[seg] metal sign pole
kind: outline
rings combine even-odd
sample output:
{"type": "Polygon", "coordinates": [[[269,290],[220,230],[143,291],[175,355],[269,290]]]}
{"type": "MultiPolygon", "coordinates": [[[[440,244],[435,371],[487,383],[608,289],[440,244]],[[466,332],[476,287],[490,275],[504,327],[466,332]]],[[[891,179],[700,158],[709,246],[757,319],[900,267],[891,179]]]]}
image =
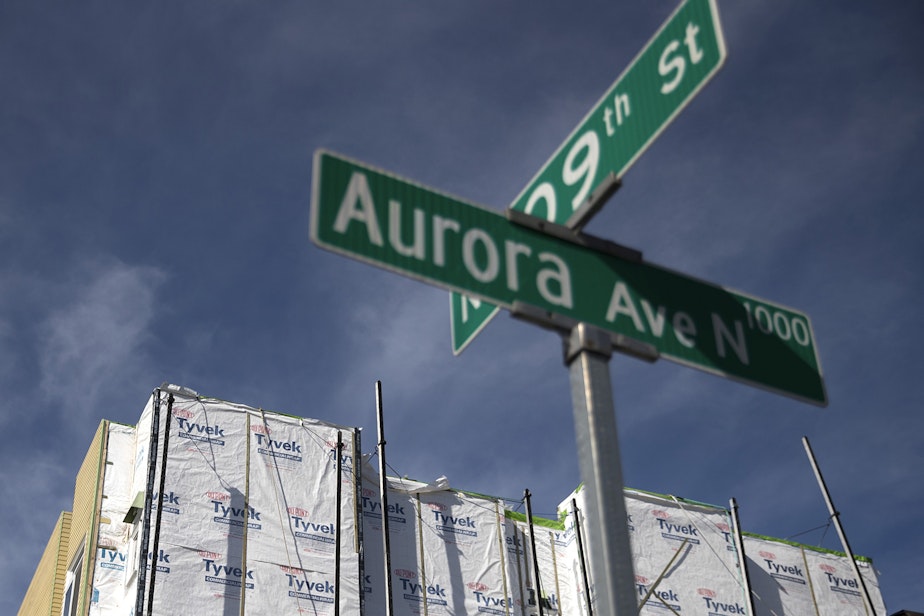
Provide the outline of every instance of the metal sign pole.
{"type": "Polygon", "coordinates": [[[594,613],[622,616],[636,615],[638,609],[623,489],[623,481],[611,383],[608,364],[612,353],[612,339],[607,332],[580,322],[571,331],[567,344],[565,361],[569,368],[579,460],[586,501],[585,511],[587,542],[590,547],[590,567],[594,592],[594,613]]]}

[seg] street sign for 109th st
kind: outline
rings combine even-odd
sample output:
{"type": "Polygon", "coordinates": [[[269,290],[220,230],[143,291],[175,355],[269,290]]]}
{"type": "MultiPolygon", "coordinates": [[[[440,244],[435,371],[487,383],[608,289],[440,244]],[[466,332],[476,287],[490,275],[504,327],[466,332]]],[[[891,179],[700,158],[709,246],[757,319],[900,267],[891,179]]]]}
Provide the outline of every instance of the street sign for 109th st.
{"type": "MultiPolygon", "coordinates": [[[[582,226],[632,165],[722,66],[727,55],[715,0],[687,0],[678,7],[510,205],[510,209],[521,211],[557,224],[574,228],[582,226]]],[[[451,297],[452,346],[454,353],[459,354],[496,312],[494,307],[469,298],[451,297]]]]}
{"type": "Polygon", "coordinates": [[[330,152],[319,151],[315,154],[311,206],[311,239],[320,247],[508,309],[523,305],[591,325],[655,348],[660,357],[821,405],[827,403],[814,337],[808,316],[800,312],[640,261],[635,262],[510,222],[503,214],[472,204],[330,152]]]}

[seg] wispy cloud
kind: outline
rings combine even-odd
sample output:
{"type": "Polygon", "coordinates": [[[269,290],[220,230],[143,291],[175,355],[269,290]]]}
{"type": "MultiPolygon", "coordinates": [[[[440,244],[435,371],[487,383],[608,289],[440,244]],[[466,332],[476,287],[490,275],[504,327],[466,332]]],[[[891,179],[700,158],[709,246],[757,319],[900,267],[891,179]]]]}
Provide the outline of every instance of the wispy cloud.
{"type": "Polygon", "coordinates": [[[155,316],[156,291],[166,278],[164,272],[153,267],[129,265],[118,260],[81,267],[64,289],[64,303],[48,315],[39,329],[40,392],[50,401],[68,401],[71,417],[77,421],[84,419],[97,404],[106,388],[131,382],[145,360],[145,348],[155,316]]]}

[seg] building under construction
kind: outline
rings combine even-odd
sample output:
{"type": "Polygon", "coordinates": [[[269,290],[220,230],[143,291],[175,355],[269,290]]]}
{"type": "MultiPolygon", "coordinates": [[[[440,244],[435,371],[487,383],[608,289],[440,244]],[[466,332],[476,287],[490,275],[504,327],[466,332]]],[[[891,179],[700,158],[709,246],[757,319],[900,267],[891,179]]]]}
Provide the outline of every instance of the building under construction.
{"type": "MultiPolygon", "coordinates": [[[[154,391],[135,427],[102,421],[77,476],[72,510],[61,514],[18,613],[55,616],[176,614],[267,615],[460,615],[464,614],[593,616],[593,581],[585,564],[592,547],[582,541],[582,491],[563,497],[558,520],[539,519],[506,510],[502,499],[451,489],[442,480],[430,484],[381,476],[361,455],[361,430],[203,397],[185,388],[165,385],[154,391]]],[[[864,594],[880,616],[886,614],[875,572],[869,559],[857,557],[861,578],[844,554],[740,532],[730,509],[628,489],[625,496],[640,614],[843,616],[868,614],[864,594]]]]}

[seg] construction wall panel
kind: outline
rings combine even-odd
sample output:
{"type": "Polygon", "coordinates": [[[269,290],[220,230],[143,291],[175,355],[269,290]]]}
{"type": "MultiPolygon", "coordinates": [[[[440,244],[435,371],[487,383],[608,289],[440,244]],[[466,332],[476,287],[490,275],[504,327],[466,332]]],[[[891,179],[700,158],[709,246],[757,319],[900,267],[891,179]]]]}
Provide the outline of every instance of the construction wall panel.
{"type": "MultiPolygon", "coordinates": [[[[202,613],[239,613],[243,601],[245,614],[277,614],[289,607],[318,614],[332,613],[334,597],[338,594],[342,613],[359,613],[361,564],[357,532],[358,486],[353,467],[354,429],[282,415],[219,400],[176,395],[168,418],[168,392],[161,392],[160,425],[169,424],[167,460],[162,493],[160,472],[164,432],[162,426],[158,436],[154,505],[160,504],[159,550],[169,561],[168,571],[157,568],[154,585],[155,607],[162,606],[166,613],[178,613],[171,600],[202,607],[202,613]],[[342,438],[341,473],[337,474],[338,432],[342,438]],[[182,579],[192,580],[188,593],[181,590],[182,579]],[[340,547],[339,571],[336,555],[338,538],[340,547]],[[341,504],[337,507],[338,484],[341,504]]],[[[150,431],[154,405],[149,403],[139,424],[132,489],[146,490],[151,438],[140,434],[144,426],[150,431]]],[[[156,505],[150,512],[152,527],[149,549],[153,550],[157,511],[156,505]]]]}
{"type": "MultiPolygon", "coordinates": [[[[841,554],[836,554],[808,549],[806,553],[808,573],[812,580],[812,587],[815,594],[820,616],[864,616],[868,613],[865,608],[860,584],[847,557],[841,554]]],[[[858,562],[866,589],[870,594],[874,607],[879,614],[886,614],[877,576],[869,562],[858,562]]]]}
{"type": "Polygon", "coordinates": [[[102,480],[103,485],[96,554],[93,573],[92,592],[89,614],[104,616],[129,613],[134,604],[134,597],[128,589],[126,568],[129,561],[129,543],[132,526],[122,522],[133,498],[131,491],[133,461],[136,437],[135,428],[109,422],[106,457],[102,480]]]}
{"type": "MultiPolygon", "coordinates": [[[[867,612],[862,595],[862,589],[846,555],[776,539],[745,534],[744,543],[757,616],[800,616],[805,615],[828,616],[866,616],[867,612]]],[[[886,613],[875,571],[866,559],[857,560],[867,590],[879,615],[886,613]]]]}
{"type": "MultiPolygon", "coordinates": [[[[154,582],[154,602],[145,613],[304,614],[333,615],[339,597],[340,614],[385,614],[384,520],[389,521],[390,575],[395,616],[483,614],[529,616],[539,614],[584,616],[589,595],[578,545],[578,530],[585,527],[583,490],[578,490],[561,503],[562,521],[533,520],[503,510],[500,500],[452,490],[444,477],[430,484],[388,477],[388,504],[381,502],[377,475],[355,446],[356,430],[211,399],[178,394],[169,410],[167,391],[161,393],[157,447],[150,443],[155,397],[148,402],[136,429],[104,422],[78,475],[74,509],[82,520],[99,511],[96,530],[69,542],[64,567],[79,543],[88,544],[93,587],[91,615],[132,614],[141,572],[154,582]],[[148,490],[154,505],[147,515],[152,526],[147,554],[141,555],[141,520],[123,521],[138,494],[148,490]],[[164,436],[169,437],[165,476],[160,477],[164,436]],[[153,455],[157,471],[149,484],[149,457],[153,455]]],[[[730,615],[747,614],[740,560],[732,537],[728,510],[673,497],[626,489],[625,500],[639,614],[730,615]]],[[[844,556],[776,540],[748,535],[745,539],[747,565],[757,602],[757,615],[864,615],[859,584],[844,556]]],[[[878,610],[885,613],[875,571],[863,561],[863,576],[878,610]]],[[[584,531],[585,563],[595,548],[584,531]]]]}
{"type": "MultiPolygon", "coordinates": [[[[387,509],[385,513],[389,528],[391,585],[395,615],[500,613],[506,599],[503,570],[502,508],[496,500],[474,496],[447,489],[438,484],[403,481],[389,481],[387,509]]],[[[364,468],[362,493],[365,557],[366,614],[385,614],[385,577],[382,506],[377,474],[368,465],[364,468]]]]}
{"type": "Polygon", "coordinates": [[[573,525],[568,527],[548,520],[534,519],[531,530],[528,518],[508,513],[508,522],[505,532],[508,561],[508,576],[513,580],[513,610],[509,613],[517,615],[537,613],[539,602],[542,601],[544,613],[550,615],[580,613],[578,599],[581,586],[580,569],[573,525]],[[538,566],[538,581],[533,556],[535,545],[535,562],[538,566]]]}
{"type": "MultiPolygon", "coordinates": [[[[674,612],[686,614],[746,614],[746,605],[740,568],[730,529],[728,512],[724,509],[671,497],[626,490],[625,494],[636,591],[641,614],[662,614],[674,612]]],[[[583,491],[579,490],[563,502],[559,509],[570,511],[572,498],[577,501],[579,512],[584,510],[583,491]]],[[[585,545],[588,561],[595,546],[585,545]]],[[[567,524],[574,524],[569,512],[567,524]]],[[[584,524],[581,513],[579,523],[584,524]]]]}

